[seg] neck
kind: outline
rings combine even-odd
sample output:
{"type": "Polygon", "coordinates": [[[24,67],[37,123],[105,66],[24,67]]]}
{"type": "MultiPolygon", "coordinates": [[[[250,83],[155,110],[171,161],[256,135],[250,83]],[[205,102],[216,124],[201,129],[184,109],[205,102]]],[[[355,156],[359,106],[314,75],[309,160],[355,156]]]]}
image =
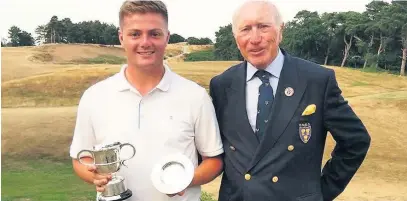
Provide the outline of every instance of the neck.
{"type": "Polygon", "coordinates": [[[128,66],[125,71],[125,75],[130,84],[137,89],[142,96],[146,95],[149,92],[155,87],[158,85],[162,78],[165,70],[163,65],[150,68],[141,68],[134,66],[128,65],[128,66]]]}

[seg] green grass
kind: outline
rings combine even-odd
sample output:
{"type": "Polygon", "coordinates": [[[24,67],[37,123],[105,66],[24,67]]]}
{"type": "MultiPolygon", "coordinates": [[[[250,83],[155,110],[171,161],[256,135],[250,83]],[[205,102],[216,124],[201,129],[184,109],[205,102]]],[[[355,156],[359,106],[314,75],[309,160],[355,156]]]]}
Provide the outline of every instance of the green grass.
{"type": "Polygon", "coordinates": [[[216,60],[214,54],[213,49],[207,49],[209,50],[205,50],[194,52],[187,54],[185,59],[183,60],[186,61],[212,61],[216,60]]]}
{"type": "Polygon", "coordinates": [[[353,82],[352,82],[351,86],[365,86],[369,85],[367,82],[355,81],[353,82]]]}
{"type": "Polygon", "coordinates": [[[371,67],[367,67],[365,68],[360,68],[356,69],[359,70],[363,72],[372,73],[386,73],[395,75],[399,75],[401,73],[398,71],[390,70],[386,70],[381,68],[371,67]]]}
{"type": "Polygon", "coordinates": [[[126,58],[124,57],[120,57],[112,55],[99,55],[99,56],[92,58],[85,58],[72,60],[71,62],[78,64],[122,64],[126,63],[126,58]]]}
{"type": "MultiPolygon", "coordinates": [[[[4,156],[3,154],[2,159],[2,172],[1,179],[2,185],[1,196],[1,200],[6,201],[45,201],[45,200],[49,201],[53,200],[58,201],[82,201],[95,200],[95,190],[94,186],[86,183],[81,180],[74,174],[70,160],[60,161],[45,159],[26,159],[4,156]]],[[[203,192],[201,199],[203,201],[216,201],[209,193],[203,192]]]]}
{"type": "Polygon", "coordinates": [[[201,201],[216,201],[218,200],[214,199],[212,195],[206,192],[202,192],[201,199],[201,201]]]}
{"type": "Polygon", "coordinates": [[[59,162],[47,160],[21,159],[15,159],[2,156],[2,193],[1,198],[8,201],[15,200],[21,200],[40,201],[47,200],[70,201],[76,201],[95,200],[95,188],[89,184],[87,184],[79,179],[73,172],[70,161],[65,161],[59,162]]]}

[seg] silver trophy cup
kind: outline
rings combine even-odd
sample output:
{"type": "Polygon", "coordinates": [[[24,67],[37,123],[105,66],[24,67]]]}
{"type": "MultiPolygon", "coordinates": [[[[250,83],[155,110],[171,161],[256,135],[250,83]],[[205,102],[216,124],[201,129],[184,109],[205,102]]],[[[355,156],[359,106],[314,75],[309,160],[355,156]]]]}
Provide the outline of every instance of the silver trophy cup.
{"type": "Polygon", "coordinates": [[[124,161],[128,160],[134,157],[136,151],[133,145],[126,143],[122,144],[116,141],[115,143],[99,147],[94,147],[93,150],[83,150],[78,153],[77,157],[80,163],[86,165],[96,165],[96,172],[99,174],[112,174],[112,180],[108,182],[106,186],[105,191],[101,193],[98,197],[98,201],[119,201],[124,200],[132,196],[132,191],[126,188],[124,181],[124,177],[116,175],[115,173],[120,170],[121,166],[124,165],[124,161]],[[120,158],[120,153],[121,149],[126,146],[130,146],[134,152],[130,157],[123,159],[120,158]],[[85,153],[89,153],[93,159],[93,163],[88,163],[79,156],[85,153]]]}

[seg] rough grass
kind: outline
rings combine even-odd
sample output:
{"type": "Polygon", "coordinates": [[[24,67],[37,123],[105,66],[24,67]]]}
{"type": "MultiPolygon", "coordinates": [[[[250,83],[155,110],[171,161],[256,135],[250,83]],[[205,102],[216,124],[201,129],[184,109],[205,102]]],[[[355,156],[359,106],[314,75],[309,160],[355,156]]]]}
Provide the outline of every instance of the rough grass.
{"type": "MultiPolygon", "coordinates": [[[[1,47],[2,61],[2,72],[1,76],[2,82],[6,82],[12,80],[45,73],[52,73],[57,69],[70,68],[80,65],[80,67],[87,67],[87,64],[113,64],[118,65],[124,63],[124,50],[119,46],[109,46],[89,44],[47,44],[47,45],[27,47],[1,47]]],[[[185,46],[185,43],[180,43],[178,44],[168,44],[166,51],[166,58],[174,57],[182,53],[183,46],[185,46]]],[[[188,46],[188,50],[192,52],[201,50],[206,48],[210,48],[210,46],[199,46],[194,45],[188,46]]]]}
{"type": "Polygon", "coordinates": [[[124,57],[120,57],[112,55],[99,55],[99,56],[92,58],[82,58],[73,60],[70,62],[67,63],[87,64],[125,64],[126,62],[126,58],[124,57]]]}
{"type": "MultiPolygon", "coordinates": [[[[51,73],[41,75],[37,75],[2,83],[2,108],[17,107],[48,107],[71,106],[77,105],[80,97],[85,89],[97,82],[110,76],[119,71],[120,67],[118,64],[117,66],[111,66],[84,68],[79,67],[66,69],[51,73]]],[[[203,87],[208,88],[208,84],[211,76],[222,71],[235,62],[199,62],[189,65],[182,62],[180,63],[169,63],[173,70],[190,79],[194,80],[203,87]]]]}
{"type": "Polygon", "coordinates": [[[115,73],[109,68],[103,68],[93,68],[79,69],[81,68],[67,70],[43,75],[30,77],[19,80],[6,82],[2,84],[2,107],[35,107],[58,106],[68,106],[77,104],[80,97],[85,89],[97,82],[115,73]]]}

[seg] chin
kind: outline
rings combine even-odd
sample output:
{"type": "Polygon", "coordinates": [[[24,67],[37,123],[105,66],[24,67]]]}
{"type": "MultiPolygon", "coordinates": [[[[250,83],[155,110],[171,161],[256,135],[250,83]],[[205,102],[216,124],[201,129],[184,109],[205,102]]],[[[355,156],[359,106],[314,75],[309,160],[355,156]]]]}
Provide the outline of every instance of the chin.
{"type": "Polygon", "coordinates": [[[256,67],[264,67],[265,63],[265,62],[257,60],[253,61],[254,60],[250,61],[249,62],[256,67]]]}

